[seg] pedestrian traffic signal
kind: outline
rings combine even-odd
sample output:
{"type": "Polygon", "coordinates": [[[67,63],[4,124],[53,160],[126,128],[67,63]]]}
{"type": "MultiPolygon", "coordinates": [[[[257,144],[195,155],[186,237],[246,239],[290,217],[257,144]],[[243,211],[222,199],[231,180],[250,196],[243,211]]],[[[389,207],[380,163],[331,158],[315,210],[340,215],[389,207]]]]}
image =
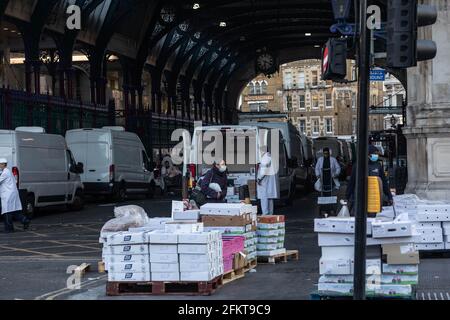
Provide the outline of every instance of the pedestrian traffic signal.
{"type": "Polygon", "coordinates": [[[436,56],[437,51],[437,47],[435,42],[431,40],[418,40],[418,28],[431,25],[437,22],[437,10],[435,6],[427,5],[418,5],[418,0],[388,0],[387,43],[387,66],[393,68],[407,68],[417,66],[417,62],[432,59],[436,56]]]}
{"type": "Polygon", "coordinates": [[[322,56],[322,80],[330,80],[337,81],[342,80],[346,77],[347,67],[347,41],[344,39],[339,39],[333,38],[328,40],[328,41],[323,49],[322,56]]]}

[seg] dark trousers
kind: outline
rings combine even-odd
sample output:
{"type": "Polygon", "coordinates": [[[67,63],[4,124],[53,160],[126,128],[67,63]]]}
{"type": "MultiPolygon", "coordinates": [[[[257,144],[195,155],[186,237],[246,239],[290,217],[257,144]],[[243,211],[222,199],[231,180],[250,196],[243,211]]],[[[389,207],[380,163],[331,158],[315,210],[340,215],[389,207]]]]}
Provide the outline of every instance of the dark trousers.
{"type": "Polygon", "coordinates": [[[14,223],[13,225],[14,220],[19,221],[23,224],[29,223],[29,221],[22,213],[22,211],[16,211],[14,212],[6,213],[3,215],[5,227],[5,232],[10,232],[14,231],[14,223]]]}

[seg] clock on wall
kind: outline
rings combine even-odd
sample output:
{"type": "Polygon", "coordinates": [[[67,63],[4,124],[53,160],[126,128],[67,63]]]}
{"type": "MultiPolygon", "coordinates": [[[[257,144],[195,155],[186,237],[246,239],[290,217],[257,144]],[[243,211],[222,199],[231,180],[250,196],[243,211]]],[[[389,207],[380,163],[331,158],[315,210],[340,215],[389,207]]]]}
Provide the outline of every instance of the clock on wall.
{"type": "Polygon", "coordinates": [[[265,52],[256,57],[256,69],[257,73],[262,73],[266,75],[272,74],[276,72],[277,66],[276,59],[274,54],[267,52],[265,52]]]}

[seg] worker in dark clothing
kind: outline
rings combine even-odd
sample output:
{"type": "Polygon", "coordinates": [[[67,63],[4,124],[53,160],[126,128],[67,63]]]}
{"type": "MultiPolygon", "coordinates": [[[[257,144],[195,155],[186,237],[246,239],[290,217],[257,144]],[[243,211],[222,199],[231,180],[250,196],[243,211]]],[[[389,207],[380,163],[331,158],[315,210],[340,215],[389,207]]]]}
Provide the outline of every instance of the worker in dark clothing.
{"type": "Polygon", "coordinates": [[[199,183],[200,185],[201,191],[204,195],[209,203],[217,203],[224,202],[227,194],[227,186],[228,178],[226,162],[223,160],[218,163],[214,163],[213,167],[206,173],[199,183]]]}
{"type": "MultiPolygon", "coordinates": [[[[369,147],[369,157],[368,172],[368,176],[376,176],[381,178],[383,185],[383,192],[386,197],[390,206],[393,204],[393,197],[390,191],[389,184],[387,179],[384,173],[383,167],[379,161],[379,157],[380,153],[378,149],[375,146],[371,145],[369,147]]],[[[354,197],[356,184],[356,166],[353,166],[353,170],[352,175],[350,181],[348,185],[347,192],[346,196],[349,202],[349,207],[351,211],[353,206],[354,201],[354,197]]]]}

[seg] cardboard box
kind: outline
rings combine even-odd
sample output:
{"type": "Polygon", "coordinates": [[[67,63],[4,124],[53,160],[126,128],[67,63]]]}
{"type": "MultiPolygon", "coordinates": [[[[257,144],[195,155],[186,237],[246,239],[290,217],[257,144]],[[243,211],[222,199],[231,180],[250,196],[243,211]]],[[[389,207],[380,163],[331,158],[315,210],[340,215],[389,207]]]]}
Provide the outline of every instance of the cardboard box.
{"type": "Polygon", "coordinates": [[[331,283],[319,283],[318,285],[318,289],[319,293],[334,294],[336,294],[346,296],[353,296],[353,284],[341,283],[337,284],[331,283]]]}
{"type": "Polygon", "coordinates": [[[179,244],[205,244],[220,240],[221,240],[221,235],[219,231],[210,231],[212,232],[203,233],[181,234],[178,236],[179,244]]]}
{"type": "Polygon", "coordinates": [[[279,223],[273,223],[269,224],[263,223],[258,223],[257,230],[270,230],[285,229],[286,227],[285,223],[283,222],[279,223]]]}
{"type": "Polygon", "coordinates": [[[151,245],[150,246],[150,252],[156,254],[178,254],[178,245],[168,244],[170,245],[157,244],[153,244],[151,245]]]}
{"type": "MultiPolygon", "coordinates": [[[[354,275],[322,275],[319,279],[319,283],[330,283],[341,284],[339,283],[353,284],[354,279],[354,275]]],[[[366,278],[366,284],[369,285],[377,284],[381,284],[382,280],[382,276],[380,275],[368,275],[366,278]]]]}
{"type": "Polygon", "coordinates": [[[383,274],[388,275],[418,275],[419,271],[419,266],[417,265],[408,265],[410,264],[404,265],[383,264],[382,269],[383,267],[383,274]]]}
{"type": "Polygon", "coordinates": [[[322,254],[322,258],[325,260],[347,259],[353,259],[355,250],[354,246],[342,246],[338,247],[323,247],[321,248],[322,254]]]}
{"type": "Polygon", "coordinates": [[[256,233],[258,237],[277,237],[285,235],[285,230],[283,229],[277,229],[275,230],[257,230],[257,232],[256,233]]]}
{"type": "Polygon", "coordinates": [[[179,263],[151,263],[151,267],[150,265],[151,271],[153,273],[179,273],[179,263]]]}
{"type": "Polygon", "coordinates": [[[418,211],[417,218],[419,222],[450,222],[450,206],[446,205],[418,205],[418,211]]]}
{"type": "Polygon", "coordinates": [[[443,229],[440,227],[417,227],[416,230],[417,233],[421,235],[430,235],[443,234],[443,229]]]}
{"type": "Polygon", "coordinates": [[[178,263],[179,260],[178,255],[179,254],[164,254],[150,253],[150,262],[153,263],[178,263]]]}
{"type": "Polygon", "coordinates": [[[150,282],[151,280],[151,275],[149,272],[143,273],[126,272],[122,273],[118,272],[119,273],[113,272],[108,272],[108,281],[111,282],[150,282]]]}
{"type": "Polygon", "coordinates": [[[212,253],[208,253],[206,254],[180,254],[179,257],[180,264],[183,263],[209,263],[213,261],[214,259],[218,259],[218,255],[212,253]]]}
{"type": "Polygon", "coordinates": [[[414,265],[419,264],[420,260],[418,251],[416,251],[414,244],[391,244],[387,245],[383,245],[383,252],[387,257],[387,263],[391,265],[414,265]]]}
{"type": "MultiPolygon", "coordinates": [[[[248,232],[247,227],[205,227],[205,232],[218,231],[223,234],[228,235],[228,234],[237,235],[243,235],[248,232]]],[[[251,224],[250,227],[251,229],[251,224]]]]}
{"type": "Polygon", "coordinates": [[[282,237],[261,237],[247,240],[246,242],[250,240],[252,244],[255,244],[255,240],[260,244],[271,244],[280,242],[284,240],[284,236],[280,236],[282,237]]]}
{"type": "Polygon", "coordinates": [[[258,219],[258,223],[266,224],[277,223],[281,223],[286,221],[284,215],[275,215],[269,216],[271,215],[268,215],[264,216],[259,216],[258,219]]]}
{"type": "Polygon", "coordinates": [[[442,228],[450,228],[450,222],[442,222],[442,228]]]}
{"type": "Polygon", "coordinates": [[[186,211],[178,212],[174,212],[173,215],[173,220],[176,221],[199,221],[200,217],[200,210],[188,210],[186,211]]]}
{"type": "Polygon", "coordinates": [[[168,233],[176,234],[187,233],[197,233],[202,232],[204,231],[204,227],[202,223],[182,222],[169,222],[165,224],[165,232],[168,233]]]}
{"type": "Polygon", "coordinates": [[[136,233],[128,232],[120,232],[118,233],[114,233],[110,235],[107,236],[107,244],[110,245],[121,245],[142,244],[146,244],[147,242],[147,237],[145,232],[134,232],[136,233]]]}
{"type": "Polygon", "coordinates": [[[269,244],[257,244],[257,251],[268,251],[275,250],[279,249],[278,242],[277,243],[269,244]]]}
{"type": "Polygon", "coordinates": [[[139,263],[143,264],[148,263],[149,259],[149,255],[147,254],[144,255],[140,254],[134,255],[130,255],[124,254],[126,255],[106,255],[103,257],[104,261],[107,264],[120,263],[139,263]]]}
{"type": "Polygon", "coordinates": [[[127,254],[131,255],[138,254],[149,254],[149,245],[147,244],[143,244],[141,245],[126,245],[108,246],[104,247],[104,254],[109,255],[122,255],[127,254]]]}
{"type": "MultiPolygon", "coordinates": [[[[315,219],[314,224],[314,231],[318,233],[335,233],[354,234],[355,230],[355,218],[328,218],[326,219],[315,219]]],[[[376,220],[372,218],[367,218],[367,234],[370,235],[372,234],[372,223],[376,220]]]]}
{"type": "Polygon", "coordinates": [[[157,281],[172,282],[176,282],[180,281],[180,273],[176,272],[160,272],[162,273],[157,272],[151,274],[152,281],[157,281]]]}
{"type": "Polygon", "coordinates": [[[444,242],[443,234],[441,233],[439,234],[421,234],[416,242],[417,243],[426,243],[430,244],[431,243],[440,243],[444,242]]]}
{"type": "MultiPolygon", "coordinates": [[[[321,258],[319,263],[320,267],[320,275],[352,275],[354,271],[354,259],[342,259],[326,260],[321,258]]],[[[366,259],[366,275],[380,275],[382,268],[381,259],[366,259]]]]}
{"type": "Polygon", "coordinates": [[[412,224],[410,221],[406,222],[399,221],[385,222],[377,222],[372,222],[372,237],[376,239],[381,238],[405,237],[409,237],[413,235],[412,224]]]}
{"type": "MultiPolygon", "coordinates": [[[[355,242],[354,234],[339,234],[323,233],[319,233],[318,236],[319,242],[319,246],[321,247],[332,246],[330,247],[341,246],[353,246],[355,242]]],[[[380,238],[376,239],[372,238],[367,238],[367,246],[371,246],[387,244],[394,243],[394,244],[403,243],[413,243],[417,240],[415,236],[411,237],[387,238],[380,238]]]]}
{"type": "MultiPolygon", "coordinates": [[[[444,236],[449,236],[450,234],[450,228],[448,227],[446,227],[442,229],[442,232],[444,236]]],[[[446,242],[448,242],[447,240],[446,242]]]]}
{"type": "Polygon", "coordinates": [[[178,244],[178,234],[171,233],[167,233],[161,230],[157,230],[150,233],[148,233],[148,239],[149,243],[154,244],[178,244]]]}
{"type": "Polygon", "coordinates": [[[150,273],[150,264],[148,260],[144,263],[140,262],[132,263],[125,263],[121,262],[117,263],[112,263],[108,264],[108,270],[109,272],[120,273],[150,273]]]}
{"type": "Polygon", "coordinates": [[[445,250],[445,246],[444,242],[440,243],[416,243],[415,246],[416,250],[423,251],[441,250],[445,250]]]}
{"type": "Polygon", "coordinates": [[[217,216],[219,215],[211,216],[206,215],[202,216],[202,221],[205,227],[244,227],[248,225],[253,223],[252,219],[251,214],[246,214],[239,216],[217,216]]]}
{"type": "Polygon", "coordinates": [[[408,285],[417,285],[419,281],[419,277],[416,273],[416,275],[382,275],[381,278],[381,283],[383,284],[387,284],[408,285]]]}
{"type": "Polygon", "coordinates": [[[388,284],[384,284],[379,286],[374,286],[376,296],[389,297],[410,297],[412,294],[412,289],[411,285],[398,285],[388,284]]]}
{"type": "Polygon", "coordinates": [[[209,203],[204,205],[200,208],[201,212],[200,213],[202,216],[205,215],[232,216],[238,216],[250,213],[250,208],[242,204],[238,203],[234,204],[224,203],[209,203]]]}
{"type": "Polygon", "coordinates": [[[178,248],[178,252],[181,254],[206,254],[213,251],[211,244],[180,244],[178,248]]]}
{"type": "Polygon", "coordinates": [[[217,259],[216,263],[212,262],[206,263],[195,262],[187,263],[180,263],[180,271],[181,273],[186,272],[210,272],[213,268],[214,265],[218,266],[218,261],[217,259]]]}
{"type": "Polygon", "coordinates": [[[191,281],[195,282],[200,281],[210,281],[212,280],[219,275],[218,272],[215,274],[211,272],[181,272],[180,275],[180,281],[191,281]]]}
{"type": "Polygon", "coordinates": [[[417,228],[442,228],[443,223],[439,222],[417,222],[417,228]]]}

